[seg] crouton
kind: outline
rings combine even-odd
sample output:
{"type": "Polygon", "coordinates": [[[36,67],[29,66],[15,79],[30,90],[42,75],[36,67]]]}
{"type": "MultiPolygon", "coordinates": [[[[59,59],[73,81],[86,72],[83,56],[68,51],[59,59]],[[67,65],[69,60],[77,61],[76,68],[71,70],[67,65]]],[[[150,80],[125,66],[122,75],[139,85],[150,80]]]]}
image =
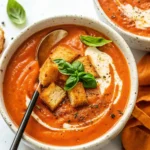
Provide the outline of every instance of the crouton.
{"type": "Polygon", "coordinates": [[[61,46],[63,45],[59,46],[57,46],[50,56],[51,56],[52,61],[53,60],[58,59],[63,59],[68,62],[72,62],[76,57],[77,59],[78,54],[79,55],[76,51],[72,49],[68,46],[66,45],[61,46]]]}
{"type": "Polygon", "coordinates": [[[41,92],[40,97],[43,101],[50,109],[52,111],[54,111],[62,101],[65,96],[66,96],[66,92],[60,87],[55,84],[56,83],[52,83],[49,85],[50,86],[46,88],[41,92]]]}
{"type": "Polygon", "coordinates": [[[76,86],[72,89],[69,91],[68,92],[68,96],[70,100],[72,106],[75,107],[76,107],[88,104],[88,102],[86,96],[85,90],[82,83],[80,82],[78,82],[76,86]]]}
{"type": "Polygon", "coordinates": [[[0,27],[0,53],[3,51],[5,38],[4,37],[4,32],[0,27]]]}
{"type": "Polygon", "coordinates": [[[97,101],[98,98],[99,100],[102,96],[100,92],[100,88],[98,84],[97,88],[91,89],[86,89],[86,96],[89,103],[90,104],[91,102],[91,104],[97,101]]]}
{"type": "Polygon", "coordinates": [[[58,74],[58,69],[57,64],[56,64],[53,62],[52,61],[50,57],[48,58],[47,59],[40,69],[39,79],[40,83],[44,86],[48,86],[51,82],[55,82],[57,80],[58,74]]]}
{"type": "Polygon", "coordinates": [[[81,62],[83,64],[85,72],[92,74],[93,76],[97,78],[98,76],[99,78],[99,76],[95,69],[90,60],[90,56],[84,56],[77,59],[77,61],[81,62]]]}

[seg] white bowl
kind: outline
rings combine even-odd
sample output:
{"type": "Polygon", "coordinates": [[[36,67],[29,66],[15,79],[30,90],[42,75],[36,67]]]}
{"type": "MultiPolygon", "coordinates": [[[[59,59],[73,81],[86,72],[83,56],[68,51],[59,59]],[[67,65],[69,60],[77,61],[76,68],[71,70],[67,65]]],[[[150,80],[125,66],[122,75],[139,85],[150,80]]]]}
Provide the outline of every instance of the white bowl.
{"type": "Polygon", "coordinates": [[[137,95],[138,81],[136,64],[133,56],[128,46],[121,36],[115,31],[108,26],[101,22],[98,22],[92,19],[87,18],[80,16],[59,16],[57,17],[49,18],[38,22],[27,28],[22,31],[13,42],[4,52],[1,58],[0,63],[0,70],[4,70],[0,72],[0,111],[5,121],[15,134],[17,130],[17,128],[13,122],[10,118],[6,110],[4,102],[3,93],[3,82],[6,69],[10,59],[19,46],[29,37],[33,34],[39,31],[48,27],[53,26],[65,24],[72,24],[86,26],[94,29],[108,36],[118,47],[121,50],[125,57],[130,71],[131,85],[131,89],[128,103],[124,114],[116,124],[106,133],[102,136],[88,143],[76,146],[63,147],[57,146],[48,145],[40,142],[30,137],[25,134],[23,135],[23,139],[27,145],[28,144],[31,147],[38,149],[43,148],[41,149],[58,150],[78,150],[93,149],[95,150],[100,148],[107,144],[111,139],[115,137],[120,133],[130,116],[134,107],[137,95]]]}
{"type": "Polygon", "coordinates": [[[135,49],[137,50],[141,50],[150,51],[150,37],[146,37],[137,35],[127,31],[128,30],[125,30],[113,22],[106,14],[100,5],[98,1],[99,0],[95,0],[96,9],[97,13],[100,17],[100,18],[104,19],[102,20],[113,28],[118,32],[121,34],[121,35],[126,41],[130,47],[135,49]]]}

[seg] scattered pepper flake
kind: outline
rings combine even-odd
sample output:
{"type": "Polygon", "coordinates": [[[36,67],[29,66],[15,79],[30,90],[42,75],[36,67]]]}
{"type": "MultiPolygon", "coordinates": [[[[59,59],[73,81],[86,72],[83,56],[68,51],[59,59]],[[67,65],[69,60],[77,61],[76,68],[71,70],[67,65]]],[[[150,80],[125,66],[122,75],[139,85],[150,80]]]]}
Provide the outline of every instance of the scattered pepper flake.
{"type": "Polygon", "coordinates": [[[121,110],[117,110],[120,115],[123,115],[123,112],[121,110]]]}
{"type": "Polygon", "coordinates": [[[5,22],[3,21],[0,23],[4,26],[5,26],[5,22]]]}
{"type": "Polygon", "coordinates": [[[74,115],[75,120],[78,116],[78,112],[77,111],[74,115]]]}
{"type": "Polygon", "coordinates": [[[84,121],[85,117],[84,116],[80,116],[79,119],[79,121],[84,121]]]}
{"type": "Polygon", "coordinates": [[[106,79],[106,76],[103,76],[103,79],[106,79]]]}
{"type": "Polygon", "coordinates": [[[117,17],[114,15],[112,15],[111,18],[114,19],[117,17]]]}
{"type": "Polygon", "coordinates": [[[99,105],[97,104],[93,105],[90,105],[91,108],[99,108],[99,105]]]}
{"type": "Polygon", "coordinates": [[[111,114],[111,118],[114,119],[116,117],[115,114],[111,114]]]}
{"type": "Polygon", "coordinates": [[[41,110],[41,107],[38,105],[36,105],[36,108],[40,110],[41,110]]]}

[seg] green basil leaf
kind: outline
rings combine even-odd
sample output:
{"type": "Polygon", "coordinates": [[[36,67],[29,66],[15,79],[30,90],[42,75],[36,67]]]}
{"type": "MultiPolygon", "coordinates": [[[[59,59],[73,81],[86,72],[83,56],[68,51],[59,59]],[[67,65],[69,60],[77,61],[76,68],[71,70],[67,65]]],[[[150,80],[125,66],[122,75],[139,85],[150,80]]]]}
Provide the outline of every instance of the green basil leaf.
{"type": "Polygon", "coordinates": [[[57,59],[53,61],[58,65],[59,69],[63,69],[64,67],[65,61],[62,59],[57,59]]]}
{"type": "Polygon", "coordinates": [[[68,68],[73,69],[72,65],[70,63],[66,62],[64,64],[64,68],[68,68]]]}
{"type": "Polygon", "coordinates": [[[84,87],[87,88],[96,88],[97,87],[97,83],[95,79],[91,78],[90,78],[86,80],[85,80],[82,82],[84,87]]]}
{"type": "Polygon", "coordinates": [[[96,88],[97,87],[97,83],[93,75],[89,73],[81,72],[83,73],[79,73],[79,77],[82,82],[84,87],[87,88],[96,88]]]}
{"type": "Polygon", "coordinates": [[[74,61],[72,64],[73,68],[78,71],[80,71],[78,72],[84,71],[84,67],[82,63],[78,61],[74,61]]]}
{"type": "Polygon", "coordinates": [[[74,74],[74,70],[75,71],[71,64],[62,59],[57,59],[53,61],[58,65],[59,72],[65,75],[70,75],[74,74]]]}
{"type": "Polygon", "coordinates": [[[101,37],[97,37],[85,35],[81,35],[80,38],[80,39],[85,45],[93,47],[98,47],[103,46],[113,41],[110,40],[107,40],[101,37]]]}
{"type": "Polygon", "coordinates": [[[54,59],[56,60],[53,60],[56,64],[60,64],[65,63],[65,60],[61,59],[54,59]]]}
{"type": "Polygon", "coordinates": [[[63,69],[59,69],[59,72],[65,75],[70,75],[74,74],[74,70],[70,68],[67,68],[63,69]]]}
{"type": "Polygon", "coordinates": [[[23,7],[15,0],[8,0],[7,7],[7,13],[11,21],[16,24],[20,25],[25,23],[26,21],[26,13],[23,7]]]}
{"type": "Polygon", "coordinates": [[[81,80],[82,78],[83,77],[88,74],[86,73],[88,72],[79,72],[78,75],[81,80]]]}
{"type": "Polygon", "coordinates": [[[67,80],[65,84],[64,90],[68,91],[72,89],[78,82],[79,81],[79,77],[74,75],[71,75],[67,80]]]}

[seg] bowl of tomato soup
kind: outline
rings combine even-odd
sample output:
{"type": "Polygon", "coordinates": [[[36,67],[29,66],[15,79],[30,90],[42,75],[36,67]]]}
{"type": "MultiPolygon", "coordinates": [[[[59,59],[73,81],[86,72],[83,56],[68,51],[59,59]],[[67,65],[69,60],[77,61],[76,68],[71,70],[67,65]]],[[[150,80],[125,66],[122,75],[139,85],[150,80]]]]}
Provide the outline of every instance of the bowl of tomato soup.
{"type": "Polygon", "coordinates": [[[97,13],[103,18],[105,22],[112,26],[114,29],[120,33],[129,45],[130,46],[135,49],[139,50],[143,50],[150,51],[150,43],[149,45],[150,39],[150,4],[149,0],[139,0],[141,1],[135,0],[115,0],[109,1],[111,0],[95,0],[95,2],[97,9],[97,13]]]}
{"type": "Polygon", "coordinates": [[[22,31],[9,47],[4,52],[1,58],[0,65],[0,111],[5,121],[9,127],[15,133],[26,111],[34,91],[38,83],[41,82],[41,88],[40,95],[38,99],[29,121],[23,137],[24,141],[31,146],[38,148],[58,150],[67,150],[98,149],[102,147],[119,134],[132,113],[136,99],[138,83],[136,65],[134,58],[127,44],[120,35],[104,23],[96,21],[92,19],[78,16],[56,16],[58,17],[49,18],[36,23],[22,31]],[[40,53],[45,59],[41,64],[37,58],[37,48],[42,39],[49,33],[58,30],[63,30],[67,33],[63,39],[49,48],[49,53],[40,53]]]}

